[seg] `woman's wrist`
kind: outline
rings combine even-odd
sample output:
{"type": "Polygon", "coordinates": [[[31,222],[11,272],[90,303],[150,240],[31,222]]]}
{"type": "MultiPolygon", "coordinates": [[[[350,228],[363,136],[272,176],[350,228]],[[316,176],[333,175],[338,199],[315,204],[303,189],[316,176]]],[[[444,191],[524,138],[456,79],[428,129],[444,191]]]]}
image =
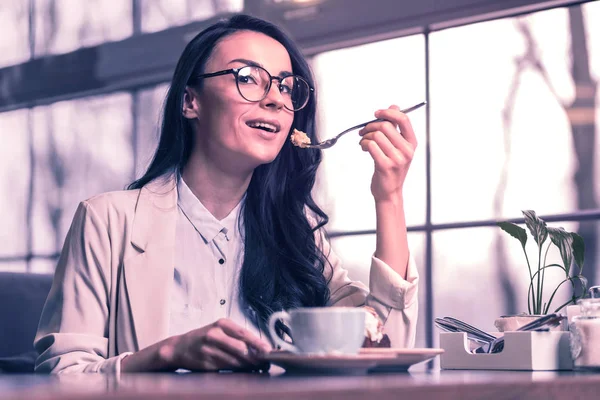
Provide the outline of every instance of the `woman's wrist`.
{"type": "Polygon", "coordinates": [[[157,354],[157,361],[162,367],[161,369],[171,370],[175,370],[179,368],[179,364],[177,352],[177,344],[181,337],[179,336],[170,337],[159,343],[157,354]]]}
{"type": "Polygon", "coordinates": [[[374,198],[376,205],[380,206],[384,206],[403,207],[403,191],[398,191],[393,193],[388,194],[384,197],[380,196],[374,198]]]}
{"type": "Polygon", "coordinates": [[[375,199],[376,212],[386,216],[386,218],[398,219],[395,217],[404,216],[404,206],[403,197],[401,193],[395,193],[385,198],[375,199]]]}
{"type": "Polygon", "coordinates": [[[157,343],[125,357],[121,361],[121,372],[140,372],[176,370],[178,367],[177,343],[180,337],[174,336],[157,343]]]}

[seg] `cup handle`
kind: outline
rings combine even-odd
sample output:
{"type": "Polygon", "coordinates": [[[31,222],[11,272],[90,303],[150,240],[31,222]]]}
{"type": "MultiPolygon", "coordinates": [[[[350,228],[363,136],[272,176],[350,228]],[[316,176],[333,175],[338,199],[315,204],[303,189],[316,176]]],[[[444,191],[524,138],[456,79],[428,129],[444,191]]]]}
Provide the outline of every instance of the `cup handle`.
{"type": "Polygon", "coordinates": [[[280,319],[284,321],[288,327],[289,325],[290,315],[285,311],[278,311],[273,313],[270,317],[268,321],[268,327],[269,333],[275,345],[279,346],[283,350],[289,351],[294,353],[298,353],[299,349],[293,345],[284,340],[279,337],[275,328],[276,323],[280,319]]]}

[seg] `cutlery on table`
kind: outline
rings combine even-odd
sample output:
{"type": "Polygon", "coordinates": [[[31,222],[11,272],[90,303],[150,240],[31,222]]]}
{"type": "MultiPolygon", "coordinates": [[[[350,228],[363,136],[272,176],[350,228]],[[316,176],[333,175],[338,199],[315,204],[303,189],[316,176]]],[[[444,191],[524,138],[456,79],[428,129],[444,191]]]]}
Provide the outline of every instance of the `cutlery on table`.
{"type": "MultiPolygon", "coordinates": [[[[517,329],[516,331],[547,331],[551,327],[558,326],[566,317],[557,313],[553,313],[541,317],[517,329]]],[[[488,344],[485,344],[473,351],[473,353],[497,353],[502,351],[504,346],[504,335],[496,338],[488,344]]]]}
{"type": "Polygon", "coordinates": [[[445,331],[454,333],[461,332],[467,334],[467,339],[482,345],[488,344],[497,338],[496,337],[473,326],[455,318],[449,317],[444,317],[440,318],[436,318],[435,323],[437,327],[445,331]]]}

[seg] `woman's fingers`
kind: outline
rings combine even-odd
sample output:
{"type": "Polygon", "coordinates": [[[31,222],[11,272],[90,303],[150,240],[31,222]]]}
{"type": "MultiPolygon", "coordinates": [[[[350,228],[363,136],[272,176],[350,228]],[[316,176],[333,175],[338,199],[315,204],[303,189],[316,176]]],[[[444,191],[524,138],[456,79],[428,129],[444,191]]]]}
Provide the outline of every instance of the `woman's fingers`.
{"type": "Polygon", "coordinates": [[[215,326],[206,332],[204,343],[205,346],[210,347],[217,348],[227,353],[236,359],[241,364],[248,363],[246,364],[251,364],[255,361],[249,351],[246,343],[240,340],[227,335],[220,326],[215,326]]]}
{"type": "Polygon", "coordinates": [[[203,350],[205,355],[203,364],[201,369],[208,370],[238,369],[240,369],[248,366],[249,363],[244,362],[233,356],[229,353],[217,347],[207,346],[203,350]]]}
{"type": "Polygon", "coordinates": [[[375,163],[375,169],[381,171],[385,170],[391,165],[390,159],[381,148],[376,141],[368,139],[363,138],[360,143],[362,150],[369,153],[373,159],[375,163]]]}
{"type": "Polygon", "coordinates": [[[233,338],[239,339],[249,346],[260,352],[264,352],[265,353],[271,351],[272,349],[271,345],[254,334],[248,330],[236,324],[232,321],[228,319],[219,319],[215,324],[222,329],[224,333],[233,338]]]}
{"type": "MultiPolygon", "coordinates": [[[[395,125],[388,121],[383,121],[369,124],[358,133],[364,138],[365,138],[377,141],[383,149],[390,149],[386,141],[389,142],[392,147],[397,149],[411,158],[414,153],[416,146],[411,143],[402,136],[398,131],[395,125]]],[[[386,154],[391,156],[392,152],[386,150],[386,154]]]]}
{"type": "Polygon", "coordinates": [[[405,114],[401,112],[398,106],[393,105],[390,108],[376,111],[375,114],[376,118],[384,119],[391,122],[399,127],[401,135],[407,141],[414,147],[415,149],[418,143],[411,123],[409,117],[405,114]]]}
{"type": "Polygon", "coordinates": [[[378,111],[374,114],[379,118],[384,118],[387,120],[371,123],[359,131],[359,135],[362,136],[361,146],[365,152],[368,141],[374,141],[387,157],[391,159],[395,165],[399,166],[409,164],[413,158],[417,142],[416,138],[408,117],[404,114],[400,112],[397,106],[393,106],[388,109],[378,111]],[[401,133],[397,131],[400,129],[401,133]]]}
{"type": "Polygon", "coordinates": [[[263,366],[264,362],[257,357],[257,353],[269,351],[270,345],[246,329],[227,319],[221,319],[210,325],[191,331],[179,338],[179,358],[184,365],[180,365],[181,368],[194,369],[250,369],[263,366]]]}

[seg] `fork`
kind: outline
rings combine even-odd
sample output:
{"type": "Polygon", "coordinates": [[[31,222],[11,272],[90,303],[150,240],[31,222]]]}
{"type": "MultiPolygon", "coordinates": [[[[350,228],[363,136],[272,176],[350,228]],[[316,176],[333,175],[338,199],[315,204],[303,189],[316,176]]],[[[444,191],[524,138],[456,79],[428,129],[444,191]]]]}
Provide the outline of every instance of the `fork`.
{"type": "MultiPolygon", "coordinates": [[[[375,119],[360,124],[347,129],[343,131],[336,136],[330,139],[328,139],[316,144],[304,144],[301,148],[326,149],[331,147],[337,143],[338,139],[347,133],[356,129],[362,128],[370,123],[385,121],[382,119],[375,119]]],[[[403,113],[408,113],[413,111],[427,104],[425,101],[418,104],[400,111],[403,113]]]]}
{"type": "Polygon", "coordinates": [[[441,318],[435,318],[435,325],[444,331],[449,332],[463,332],[467,334],[468,339],[483,345],[488,344],[497,338],[496,337],[475,327],[457,319],[450,317],[443,317],[441,318]]]}

